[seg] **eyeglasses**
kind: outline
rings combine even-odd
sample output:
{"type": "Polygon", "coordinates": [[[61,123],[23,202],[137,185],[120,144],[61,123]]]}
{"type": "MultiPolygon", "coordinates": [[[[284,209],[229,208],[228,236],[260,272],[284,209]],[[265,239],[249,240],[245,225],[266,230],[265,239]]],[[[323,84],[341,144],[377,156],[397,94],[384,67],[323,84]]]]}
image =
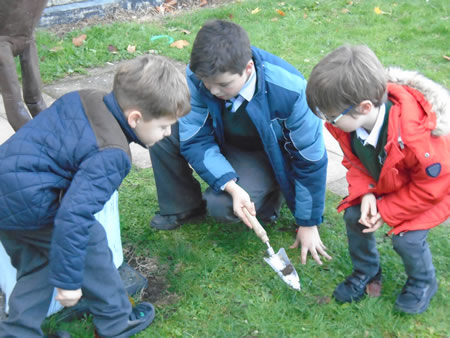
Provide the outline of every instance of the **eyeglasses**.
{"type": "Polygon", "coordinates": [[[338,121],[340,119],[355,107],[352,105],[346,109],[336,117],[335,118],[331,120],[323,113],[317,108],[316,109],[320,118],[324,120],[325,120],[333,125],[335,125],[338,121]]]}

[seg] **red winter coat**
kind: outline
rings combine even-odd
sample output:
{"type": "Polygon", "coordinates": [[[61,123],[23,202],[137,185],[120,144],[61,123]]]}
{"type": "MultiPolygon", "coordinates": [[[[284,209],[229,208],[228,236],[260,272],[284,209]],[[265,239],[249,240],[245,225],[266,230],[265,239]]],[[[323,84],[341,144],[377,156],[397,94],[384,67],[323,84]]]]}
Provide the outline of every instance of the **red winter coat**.
{"type": "Polygon", "coordinates": [[[326,122],[326,127],[338,141],[344,153],[343,164],[348,170],[347,177],[349,194],[338,207],[339,212],[353,205],[360,204],[362,196],[368,193],[374,193],[377,197],[377,207],[384,221],[392,228],[391,232],[397,234],[407,231],[428,229],[440,224],[450,217],[450,102],[448,90],[417,73],[392,68],[387,70],[389,77],[388,90],[389,100],[394,103],[389,112],[388,137],[385,149],[387,156],[381,171],[378,182],[374,180],[361,162],[352,152],[349,134],[326,122]]]}

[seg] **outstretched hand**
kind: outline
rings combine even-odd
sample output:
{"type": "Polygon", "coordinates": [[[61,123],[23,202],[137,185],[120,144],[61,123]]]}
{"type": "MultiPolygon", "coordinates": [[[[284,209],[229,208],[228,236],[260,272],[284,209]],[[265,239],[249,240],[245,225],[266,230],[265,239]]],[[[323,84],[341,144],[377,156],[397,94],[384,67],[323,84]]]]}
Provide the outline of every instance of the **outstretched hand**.
{"type": "Polygon", "coordinates": [[[328,261],[333,258],[327,254],[325,245],[321,241],[317,226],[300,226],[298,229],[296,239],[294,243],[289,248],[298,248],[301,244],[301,263],[306,265],[308,251],[310,252],[313,259],[320,265],[323,265],[319,255],[324,256],[328,261]]]}

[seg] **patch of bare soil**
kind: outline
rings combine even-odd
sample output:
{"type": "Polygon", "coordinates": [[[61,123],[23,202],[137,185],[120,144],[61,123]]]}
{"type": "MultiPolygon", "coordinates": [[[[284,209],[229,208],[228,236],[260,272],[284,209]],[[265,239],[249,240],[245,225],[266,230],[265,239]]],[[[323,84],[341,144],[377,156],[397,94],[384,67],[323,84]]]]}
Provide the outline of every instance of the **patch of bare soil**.
{"type": "Polygon", "coordinates": [[[158,306],[162,306],[176,303],[180,298],[176,293],[172,293],[168,291],[170,285],[167,279],[167,276],[169,272],[168,265],[159,263],[157,258],[149,256],[137,256],[132,247],[128,246],[123,248],[124,257],[128,264],[145,277],[148,281],[148,287],[142,290],[139,297],[141,301],[146,301],[158,306]]]}
{"type": "Polygon", "coordinates": [[[185,14],[186,11],[202,8],[213,8],[223,4],[232,2],[235,0],[166,0],[163,4],[155,7],[150,5],[140,7],[132,10],[123,8],[118,5],[112,5],[106,8],[105,11],[104,16],[94,16],[74,23],[57,25],[47,28],[51,32],[60,37],[74,30],[79,30],[89,26],[103,24],[108,24],[116,22],[124,22],[135,21],[139,23],[150,22],[156,21],[168,15],[176,15],[185,14]]]}

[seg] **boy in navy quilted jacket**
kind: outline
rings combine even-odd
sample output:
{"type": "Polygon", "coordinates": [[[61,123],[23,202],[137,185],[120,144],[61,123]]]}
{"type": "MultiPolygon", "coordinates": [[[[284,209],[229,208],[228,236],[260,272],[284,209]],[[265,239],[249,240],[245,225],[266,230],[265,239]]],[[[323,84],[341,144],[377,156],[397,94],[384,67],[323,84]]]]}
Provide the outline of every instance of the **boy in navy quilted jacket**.
{"type": "Polygon", "coordinates": [[[0,337],[29,337],[42,336],[41,324],[47,313],[55,286],[57,290],[56,299],[64,306],[74,306],[83,295],[87,302],[99,336],[127,337],[146,328],[154,319],[154,307],[149,303],[140,303],[132,309],[121,279],[114,265],[104,229],[94,217],[103,207],[131,169],[130,141],[148,147],[171,133],[170,126],[190,110],[189,93],[184,74],[163,57],[145,56],[123,64],[116,73],[112,92],[108,94],[100,91],[82,90],[66,94],[24,126],[0,147],[0,239],[17,271],[17,282],[10,298],[8,318],[0,323],[0,337]]]}
{"type": "Polygon", "coordinates": [[[172,135],[150,149],[157,189],[160,212],[151,221],[150,226],[162,230],[173,230],[183,223],[205,214],[205,200],[208,213],[219,221],[231,223],[242,221],[250,227],[250,223],[244,213],[244,207],[253,215],[257,215],[263,223],[273,223],[278,217],[281,205],[285,200],[292,213],[298,227],[297,238],[292,247],[302,246],[301,255],[304,264],[309,251],[315,261],[321,264],[320,256],[330,258],[319,236],[318,227],[322,222],[325,197],[327,158],[322,133],[322,122],[309,110],[305,95],[306,81],[297,69],[282,59],[263,50],[251,46],[246,30],[234,23],[222,20],[213,20],[204,24],[195,39],[187,72],[187,79],[191,95],[191,112],[174,125],[172,135]],[[210,187],[202,194],[199,183],[193,178],[190,165],[210,187]]]}

